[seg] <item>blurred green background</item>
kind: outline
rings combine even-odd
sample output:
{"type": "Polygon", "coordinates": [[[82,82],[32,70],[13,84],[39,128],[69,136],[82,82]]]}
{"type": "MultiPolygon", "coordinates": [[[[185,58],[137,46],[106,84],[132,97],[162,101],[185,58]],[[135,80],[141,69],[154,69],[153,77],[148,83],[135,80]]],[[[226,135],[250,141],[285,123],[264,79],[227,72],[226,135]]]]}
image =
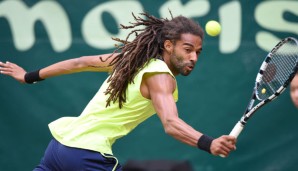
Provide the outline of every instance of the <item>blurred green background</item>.
{"type": "MultiPolygon", "coordinates": [[[[0,5],[0,61],[9,61],[17,63],[29,71],[35,70],[65,59],[87,55],[92,55],[112,52],[115,44],[109,37],[118,37],[125,38],[126,32],[118,29],[120,24],[126,24],[132,20],[131,12],[138,13],[145,11],[158,17],[169,17],[169,8],[174,16],[181,15],[195,19],[204,27],[208,20],[218,20],[222,26],[222,33],[217,37],[205,36],[203,48],[203,52],[193,73],[189,77],[178,76],[179,94],[178,108],[180,117],[196,129],[211,136],[216,137],[229,133],[244,111],[250,97],[256,74],[260,65],[270,49],[281,39],[289,36],[298,37],[298,0],[255,1],[185,0],[116,0],[112,1],[94,0],[58,0],[1,0],[0,5]]],[[[296,171],[298,158],[298,138],[297,129],[298,113],[291,102],[288,89],[279,99],[260,109],[250,121],[238,139],[237,150],[227,158],[216,157],[194,148],[184,145],[165,134],[162,126],[157,116],[150,118],[126,137],[118,141],[114,146],[114,152],[122,164],[131,159],[144,160],[186,160],[190,161],[195,171],[296,171]]],[[[0,171],[20,171],[31,170],[38,164],[51,137],[47,125],[50,122],[63,116],[78,116],[95,93],[106,77],[107,73],[81,73],[49,79],[34,85],[23,85],[6,76],[0,75],[0,116],[0,171]]]]}

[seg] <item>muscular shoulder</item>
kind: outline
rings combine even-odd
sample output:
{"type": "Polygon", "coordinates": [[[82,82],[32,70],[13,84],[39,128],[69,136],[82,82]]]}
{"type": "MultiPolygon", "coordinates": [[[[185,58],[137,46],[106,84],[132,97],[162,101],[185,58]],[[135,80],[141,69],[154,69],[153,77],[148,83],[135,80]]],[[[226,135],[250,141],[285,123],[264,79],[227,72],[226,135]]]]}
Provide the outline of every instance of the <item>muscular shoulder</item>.
{"type": "Polygon", "coordinates": [[[176,80],[174,76],[164,61],[157,59],[151,59],[148,63],[140,72],[141,79],[141,83],[140,90],[144,98],[151,99],[150,94],[151,93],[156,93],[154,92],[163,93],[172,93],[175,91],[176,87],[176,80]]]}
{"type": "Polygon", "coordinates": [[[173,94],[176,88],[176,81],[169,73],[165,73],[161,72],[163,73],[147,73],[143,75],[143,77],[141,85],[141,91],[142,95],[146,98],[151,99],[151,95],[150,94],[154,93],[169,94],[173,94]]]}

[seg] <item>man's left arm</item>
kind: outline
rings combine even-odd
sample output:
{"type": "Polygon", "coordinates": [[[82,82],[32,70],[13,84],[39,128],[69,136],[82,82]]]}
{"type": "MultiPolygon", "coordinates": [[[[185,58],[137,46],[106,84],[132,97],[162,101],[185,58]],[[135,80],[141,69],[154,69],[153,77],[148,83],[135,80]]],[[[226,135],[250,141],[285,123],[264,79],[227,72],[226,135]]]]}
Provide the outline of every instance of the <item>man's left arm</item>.
{"type": "Polygon", "coordinates": [[[18,81],[22,83],[31,83],[31,82],[58,76],[62,75],[88,71],[109,72],[113,69],[110,63],[118,54],[116,53],[114,54],[108,54],[89,56],[84,56],[61,61],[40,69],[32,72],[27,72],[20,66],[14,63],[10,62],[6,62],[4,63],[0,61],[0,70],[1,74],[7,75],[12,77],[18,81]]]}

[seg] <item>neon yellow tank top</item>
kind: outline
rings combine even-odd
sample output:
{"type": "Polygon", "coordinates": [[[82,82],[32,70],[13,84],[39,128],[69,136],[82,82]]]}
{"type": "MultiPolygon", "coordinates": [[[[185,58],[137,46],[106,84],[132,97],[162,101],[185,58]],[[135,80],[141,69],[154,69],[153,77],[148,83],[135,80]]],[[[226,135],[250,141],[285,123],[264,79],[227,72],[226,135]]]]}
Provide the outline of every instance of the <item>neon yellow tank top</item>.
{"type": "MultiPolygon", "coordinates": [[[[81,114],[79,117],[63,117],[49,124],[49,128],[54,138],[63,144],[67,146],[91,150],[112,155],[112,144],[119,138],[126,135],[142,122],[151,116],[156,113],[150,99],[145,98],[141,95],[140,88],[142,78],[145,73],[157,73],[162,72],[171,74],[175,80],[175,78],[167,66],[163,61],[156,59],[151,59],[147,66],[142,69],[136,76],[133,83],[128,86],[126,94],[127,99],[120,110],[117,103],[111,103],[110,107],[106,107],[106,101],[108,97],[104,93],[108,86],[107,79],[102,85],[99,90],[92,99],[81,114]]],[[[178,101],[178,89],[176,85],[176,89],[173,94],[175,101],[178,101]]]]}

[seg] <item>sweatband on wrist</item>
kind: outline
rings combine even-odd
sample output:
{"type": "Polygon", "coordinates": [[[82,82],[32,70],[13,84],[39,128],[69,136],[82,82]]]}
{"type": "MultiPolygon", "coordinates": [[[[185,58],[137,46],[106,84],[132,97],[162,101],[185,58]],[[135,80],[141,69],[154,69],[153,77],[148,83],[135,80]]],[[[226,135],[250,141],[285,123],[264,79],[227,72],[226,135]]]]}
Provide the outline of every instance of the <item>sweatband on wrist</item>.
{"type": "Polygon", "coordinates": [[[26,83],[30,84],[35,83],[38,81],[41,81],[45,79],[40,78],[39,73],[40,69],[32,72],[30,72],[26,73],[24,77],[26,83]]]}
{"type": "Polygon", "coordinates": [[[210,148],[211,144],[214,139],[215,138],[210,137],[206,135],[202,135],[199,139],[197,143],[197,147],[202,150],[207,151],[205,152],[211,153],[210,148]]]}

